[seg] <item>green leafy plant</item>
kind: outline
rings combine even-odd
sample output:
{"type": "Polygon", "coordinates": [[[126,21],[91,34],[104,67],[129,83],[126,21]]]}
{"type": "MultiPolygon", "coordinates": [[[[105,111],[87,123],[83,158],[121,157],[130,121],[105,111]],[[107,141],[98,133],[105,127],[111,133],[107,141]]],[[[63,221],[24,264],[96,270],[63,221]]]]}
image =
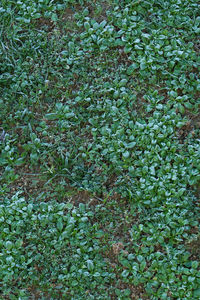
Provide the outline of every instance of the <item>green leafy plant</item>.
{"type": "Polygon", "coordinates": [[[197,251],[191,250],[199,236],[199,181],[200,177],[199,156],[200,137],[199,128],[200,83],[199,78],[199,7],[196,0],[185,1],[127,1],[110,0],[100,1],[50,0],[32,1],[2,1],[0,3],[0,33],[0,156],[1,240],[0,289],[3,297],[27,299],[33,296],[38,298],[103,299],[132,299],[133,295],[139,299],[199,299],[199,259],[197,251]]]}

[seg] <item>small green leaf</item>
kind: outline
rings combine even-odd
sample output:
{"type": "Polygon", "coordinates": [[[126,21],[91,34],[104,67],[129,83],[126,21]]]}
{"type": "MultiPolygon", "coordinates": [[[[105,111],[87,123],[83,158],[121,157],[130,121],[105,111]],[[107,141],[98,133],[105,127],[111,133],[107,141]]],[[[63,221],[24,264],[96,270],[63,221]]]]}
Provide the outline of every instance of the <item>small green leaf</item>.
{"type": "Polygon", "coordinates": [[[200,288],[198,289],[196,289],[193,294],[195,298],[196,297],[198,300],[200,297],[200,288]]]}
{"type": "Polygon", "coordinates": [[[57,222],[57,227],[59,231],[62,231],[63,227],[63,225],[62,218],[59,218],[57,222]]]}
{"type": "Polygon", "coordinates": [[[94,268],[94,264],[92,260],[87,260],[87,267],[89,271],[92,271],[94,268]]]}
{"type": "Polygon", "coordinates": [[[191,268],[197,269],[199,265],[199,262],[197,261],[192,261],[191,266],[193,267],[191,268]]]}
{"type": "Polygon", "coordinates": [[[125,86],[127,82],[127,79],[122,79],[119,83],[119,87],[125,86]]]}
{"type": "Polygon", "coordinates": [[[146,261],[142,261],[140,265],[140,269],[142,272],[145,268],[146,266],[146,261]]]}
{"type": "Polygon", "coordinates": [[[11,250],[13,246],[13,243],[11,241],[7,241],[5,245],[8,250],[11,250]]]}
{"type": "Polygon", "coordinates": [[[138,254],[137,259],[140,263],[144,260],[144,257],[140,255],[139,256],[138,254]]]}
{"type": "Polygon", "coordinates": [[[57,14],[55,13],[53,13],[51,17],[51,19],[53,22],[57,22],[58,18],[57,14]]]}
{"type": "Polygon", "coordinates": [[[19,248],[23,245],[23,240],[19,239],[15,242],[16,247],[19,248]]]}
{"type": "Polygon", "coordinates": [[[128,270],[124,270],[121,275],[124,279],[125,278],[128,277],[129,273],[129,271],[128,270]]]}
{"type": "Polygon", "coordinates": [[[129,151],[126,151],[122,154],[125,159],[127,159],[130,155],[129,151]]]}
{"type": "Polygon", "coordinates": [[[58,118],[58,117],[56,113],[48,113],[50,114],[46,114],[45,117],[47,120],[54,120],[58,118]]]}
{"type": "Polygon", "coordinates": [[[128,75],[132,75],[137,68],[138,68],[138,64],[134,63],[128,67],[127,72],[128,75]]]}
{"type": "Polygon", "coordinates": [[[91,25],[87,22],[85,22],[84,25],[85,29],[88,30],[89,30],[90,26],[91,25]]]}
{"type": "Polygon", "coordinates": [[[130,149],[135,147],[134,146],[136,145],[136,142],[132,142],[128,144],[127,143],[126,148],[130,149]]]}

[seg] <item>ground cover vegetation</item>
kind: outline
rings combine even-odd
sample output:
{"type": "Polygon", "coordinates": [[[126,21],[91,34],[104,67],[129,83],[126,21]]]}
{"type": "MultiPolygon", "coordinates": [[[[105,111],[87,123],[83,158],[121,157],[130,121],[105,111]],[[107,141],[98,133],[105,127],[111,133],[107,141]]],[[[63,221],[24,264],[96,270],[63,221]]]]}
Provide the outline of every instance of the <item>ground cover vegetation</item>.
{"type": "Polygon", "coordinates": [[[199,221],[200,137],[199,133],[200,83],[199,75],[200,63],[200,27],[199,4],[197,0],[154,0],[150,1],[114,0],[51,0],[0,0],[0,232],[0,299],[79,299],[200,299],[200,244],[199,221]]]}

